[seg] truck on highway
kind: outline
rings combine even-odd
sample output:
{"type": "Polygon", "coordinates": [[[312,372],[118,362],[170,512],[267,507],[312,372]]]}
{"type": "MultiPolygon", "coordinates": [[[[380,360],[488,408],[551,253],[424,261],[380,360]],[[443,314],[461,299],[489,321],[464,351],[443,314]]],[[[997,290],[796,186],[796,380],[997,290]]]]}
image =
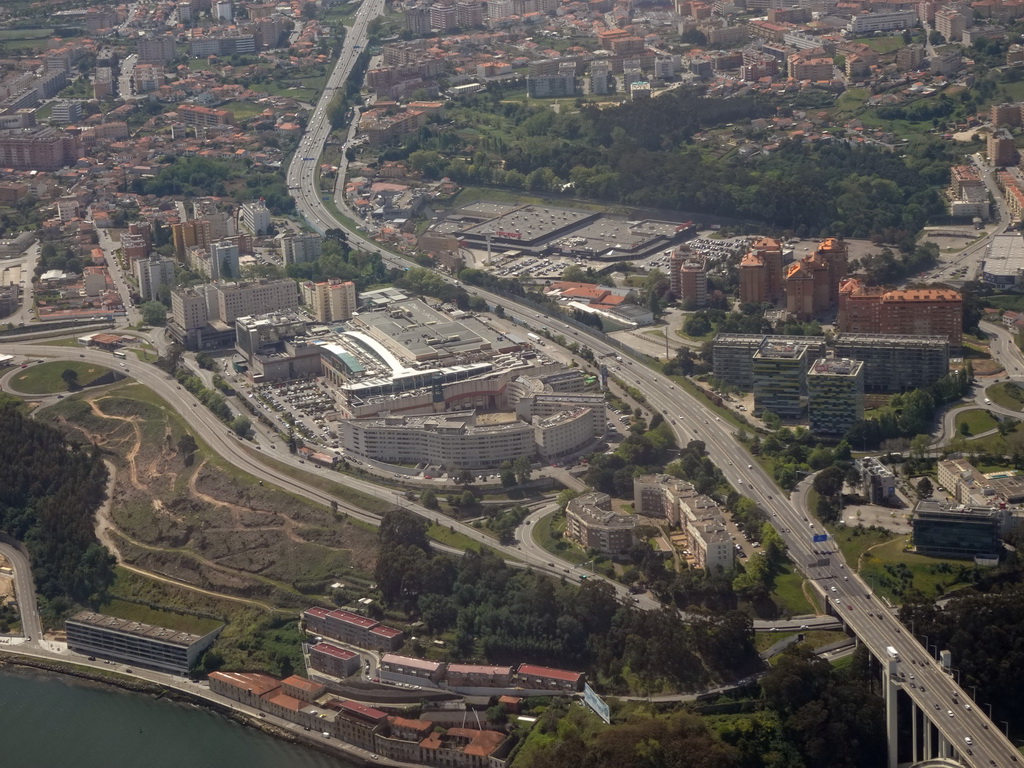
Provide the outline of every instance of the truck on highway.
{"type": "Polygon", "coordinates": [[[886,649],[887,654],[893,659],[899,661],[899,655],[896,649],[892,646],[887,646],[886,649]]]}

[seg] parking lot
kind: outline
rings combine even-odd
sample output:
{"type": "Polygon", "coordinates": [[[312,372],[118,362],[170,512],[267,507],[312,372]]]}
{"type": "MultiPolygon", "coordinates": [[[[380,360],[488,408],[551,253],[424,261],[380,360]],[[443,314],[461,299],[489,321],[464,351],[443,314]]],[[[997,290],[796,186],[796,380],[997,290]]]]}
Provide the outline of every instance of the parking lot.
{"type": "Polygon", "coordinates": [[[294,428],[305,440],[317,442],[325,446],[337,449],[339,445],[336,432],[327,422],[326,416],[336,410],[335,400],[325,387],[314,378],[293,381],[269,383],[256,385],[249,396],[273,420],[279,422],[286,431],[290,428],[289,417],[293,422],[294,428]]]}

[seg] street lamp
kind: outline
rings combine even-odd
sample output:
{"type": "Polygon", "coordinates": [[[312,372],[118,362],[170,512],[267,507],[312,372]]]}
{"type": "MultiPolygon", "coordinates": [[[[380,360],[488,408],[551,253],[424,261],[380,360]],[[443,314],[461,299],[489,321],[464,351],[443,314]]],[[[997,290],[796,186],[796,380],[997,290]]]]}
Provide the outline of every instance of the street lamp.
{"type": "Polygon", "coordinates": [[[1001,722],[1004,726],[1005,734],[1008,739],[1009,739],[1008,725],[1008,721],[998,721],[1001,722]]]}
{"type": "Polygon", "coordinates": [[[985,706],[988,708],[989,718],[993,719],[992,705],[989,703],[984,703],[984,707],[985,706]]]}

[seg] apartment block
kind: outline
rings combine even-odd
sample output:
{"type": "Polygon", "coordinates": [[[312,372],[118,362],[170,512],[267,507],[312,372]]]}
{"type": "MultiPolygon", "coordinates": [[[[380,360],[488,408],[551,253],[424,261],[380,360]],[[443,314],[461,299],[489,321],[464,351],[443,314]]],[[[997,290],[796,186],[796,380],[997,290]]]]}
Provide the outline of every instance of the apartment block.
{"type": "Polygon", "coordinates": [[[230,111],[205,107],[200,105],[188,104],[181,104],[175,110],[180,120],[187,125],[205,127],[212,127],[230,125],[234,124],[234,116],[230,111]]]}
{"type": "Polygon", "coordinates": [[[866,392],[892,393],[927,387],[949,373],[950,343],[946,336],[918,336],[875,334],[842,333],[836,338],[834,348],[836,356],[858,360],[864,362],[864,388],[866,392]]]}
{"type": "Polygon", "coordinates": [[[763,343],[769,339],[781,344],[801,345],[808,347],[811,360],[824,356],[826,347],[824,337],[817,337],[753,334],[717,334],[712,343],[713,357],[713,373],[716,378],[742,389],[751,390],[754,386],[753,357],[763,343]]]}
{"type": "Polygon", "coordinates": [[[262,199],[246,203],[244,203],[240,206],[239,217],[240,226],[255,235],[264,235],[268,233],[271,223],[270,213],[262,199]]]}
{"type": "Polygon", "coordinates": [[[864,362],[845,358],[819,358],[811,364],[807,377],[809,422],[811,431],[817,434],[843,435],[863,418],[864,408],[864,362]]]}
{"type": "Polygon", "coordinates": [[[698,495],[692,483],[664,474],[650,474],[634,478],[634,509],[638,515],[663,519],[676,527],[685,519],[684,504],[698,495]]]}
{"type": "Polygon", "coordinates": [[[206,284],[171,292],[171,317],[168,327],[175,339],[190,349],[201,349],[232,345],[236,338],[234,323],[236,318],[298,308],[298,292],[296,283],[289,279],[250,282],[206,284]]]}
{"type": "Polygon", "coordinates": [[[845,277],[848,270],[848,248],[843,241],[830,237],[821,243],[814,253],[789,266],[785,273],[786,309],[800,320],[807,321],[828,310],[838,302],[840,281],[845,277]]]}
{"type": "Polygon", "coordinates": [[[143,37],[139,38],[137,42],[138,63],[147,63],[164,64],[174,59],[176,55],[174,38],[170,35],[147,34],[143,37]]]}
{"type": "Polygon", "coordinates": [[[944,8],[936,11],[935,16],[935,30],[942,35],[946,42],[951,43],[961,41],[965,29],[971,20],[955,8],[944,8]]]}
{"type": "Polygon", "coordinates": [[[171,224],[172,240],[176,255],[180,259],[184,258],[188,248],[195,247],[206,249],[216,238],[212,235],[211,222],[200,219],[171,224]]]}
{"type": "Polygon", "coordinates": [[[62,133],[53,128],[44,127],[4,130],[0,131],[0,166],[21,170],[52,171],[61,168],[72,158],[62,133]]]}
{"type": "Polygon", "coordinates": [[[361,659],[360,655],[352,651],[324,642],[320,642],[309,647],[309,658],[310,666],[315,670],[337,678],[345,678],[357,673],[361,665],[361,659]]]}
{"type": "Polygon", "coordinates": [[[202,636],[82,610],[65,622],[68,646],[74,652],[141,666],[173,674],[187,674],[205,650],[211,646],[224,626],[202,636]]]}
{"type": "Polygon", "coordinates": [[[782,243],[774,238],[759,238],[752,246],[750,250],[741,260],[739,269],[740,291],[740,303],[754,303],[777,302],[783,295],[783,256],[782,243]]]}
{"type": "Polygon", "coordinates": [[[693,256],[678,266],[678,273],[679,297],[685,309],[698,309],[707,307],[708,291],[708,273],[706,261],[702,258],[693,256]]]}
{"type": "Polygon", "coordinates": [[[358,307],[356,290],[354,282],[333,280],[317,283],[308,280],[300,285],[302,301],[317,320],[324,323],[345,321],[350,319],[358,307]]]}
{"type": "Polygon", "coordinates": [[[174,277],[174,261],[168,258],[160,257],[154,257],[147,259],[140,259],[132,263],[134,272],[139,288],[139,293],[143,300],[148,301],[158,297],[160,288],[165,285],[173,285],[174,277]]]}
{"type": "Polygon", "coordinates": [[[769,337],[759,347],[752,357],[753,389],[756,414],[770,411],[786,421],[798,421],[803,418],[807,403],[807,373],[811,359],[806,345],[781,342],[769,337]]]}
{"type": "Polygon", "coordinates": [[[1010,132],[1004,128],[992,130],[987,139],[987,152],[991,165],[1002,168],[1012,166],[1016,164],[1018,156],[1014,138],[1010,132]]]}
{"type": "Polygon", "coordinates": [[[592,549],[607,555],[622,555],[628,553],[634,543],[634,538],[637,521],[635,516],[612,510],[611,499],[607,494],[594,492],[582,495],[569,502],[566,509],[566,537],[588,550],[592,549]]]}
{"type": "Polygon", "coordinates": [[[1021,104],[1017,103],[1004,103],[1002,104],[992,105],[990,109],[990,121],[994,127],[1010,126],[1017,127],[1021,126],[1021,104]]]}
{"type": "Polygon", "coordinates": [[[317,261],[322,254],[323,237],[315,233],[300,233],[298,234],[288,234],[281,237],[282,255],[284,266],[317,261]]]}
{"type": "Polygon", "coordinates": [[[391,651],[397,650],[404,642],[404,632],[382,625],[375,620],[341,609],[332,610],[319,607],[314,607],[303,611],[302,620],[307,631],[362,647],[391,651]]]}
{"type": "Polygon", "coordinates": [[[843,281],[840,293],[838,328],[841,333],[886,333],[899,335],[946,336],[952,348],[959,349],[962,345],[963,303],[960,292],[945,288],[931,288],[895,290],[869,286],[854,278],[843,281]]]}

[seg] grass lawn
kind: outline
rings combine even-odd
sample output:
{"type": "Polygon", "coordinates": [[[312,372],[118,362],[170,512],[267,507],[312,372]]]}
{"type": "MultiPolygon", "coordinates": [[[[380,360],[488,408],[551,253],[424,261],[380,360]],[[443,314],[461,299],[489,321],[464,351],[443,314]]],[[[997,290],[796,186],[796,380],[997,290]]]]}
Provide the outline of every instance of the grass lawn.
{"type": "Polygon", "coordinates": [[[235,101],[221,107],[231,112],[236,119],[243,120],[256,116],[263,112],[263,108],[259,105],[254,104],[250,102],[239,101],[235,101]]]}
{"type": "Polygon", "coordinates": [[[708,341],[714,338],[717,332],[713,327],[708,333],[700,336],[696,336],[685,333],[682,328],[676,329],[676,334],[682,338],[693,340],[693,341],[704,342],[708,341]]]}
{"type": "Polygon", "coordinates": [[[193,633],[202,636],[217,628],[223,622],[168,610],[156,609],[143,605],[115,598],[109,599],[101,605],[100,612],[120,618],[163,627],[177,631],[193,633]]]}
{"type": "Polygon", "coordinates": [[[46,346],[67,347],[77,347],[81,346],[76,338],[69,338],[63,339],[43,342],[41,343],[46,346]]]}
{"type": "Polygon", "coordinates": [[[984,297],[984,306],[993,307],[1005,310],[1021,311],[1024,310],[1024,295],[1018,294],[996,294],[984,297]]]}
{"type": "MultiPolygon", "coordinates": [[[[856,569],[861,555],[869,548],[890,541],[894,535],[886,531],[872,530],[857,528],[830,526],[829,530],[838,544],[846,562],[850,567],[856,569]]],[[[903,536],[898,539],[904,543],[907,537],[903,536]]]]}
{"type": "Polygon", "coordinates": [[[802,588],[804,578],[802,574],[795,570],[791,564],[787,562],[783,567],[783,571],[776,578],[775,589],[771,596],[783,612],[793,615],[799,615],[817,612],[817,607],[808,602],[802,588]]]}
{"type": "Polygon", "coordinates": [[[955,420],[955,426],[958,434],[977,435],[995,428],[998,422],[988,411],[979,408],[963,411],[957,414],[955,420]],[[960,432],[966,428],[967,432],[960,432]]]}
{"type": "Polygon", "coordinates": [[[589,560],[584,552],[563,537],[556,538],[552,533],[556,531],[563,531],[565,523],[563,515],[556,511],[543,517],[534,524],[532,534],[534,541],[555,556],[577,565],[589,560]]]}
{"type": "Polygon", "coordinates": [[[883,55],[895,52],[901,48],[906,47],[901,34],[892,36],[864,38],[858,38],[855,42],[866,44],[873,50],[878,53],[883,55]]]}
{"type": "Polygon", "coordinates": [[[430,538],[448,546],[454,547],[466,551],[471,550],[479,552],[482,548],[481,544],[475,541],[464,534],[452,530],[445,525],[431,524],[428,528],[427,533],[430,538]]]}
{"type": "Polygon", "coordinates": [[[1021,410],[1024,409],[1024,389],[1011,382],[1002,382],[986,389],[986,395],[995,403],[1005,408],[1021,410]]]}
{"type": "Polygon", "coordinates": [[[65,369],[71,369],[78,373],[78,385],[85,388],[112,371],[110,368],[80,361],[57,361],[32,365],[16,374],[11,378],[12,387],[20,392],[27,394],[50,394],[67,391],[68,387],[61,375],[65,369]]]}
{"type": "Polygon", "coordinates": [[[865,553],[861,574],[878,594],[883,595],[894,602],[901,602],[907,590],[916,589],[923,593],[926,599],[935,599],[953,589],[971,584],[975,567],[971,561],[944,559],[925,556],[903,550],[907,542],[907,537],[900,537],[865,553]]]}

